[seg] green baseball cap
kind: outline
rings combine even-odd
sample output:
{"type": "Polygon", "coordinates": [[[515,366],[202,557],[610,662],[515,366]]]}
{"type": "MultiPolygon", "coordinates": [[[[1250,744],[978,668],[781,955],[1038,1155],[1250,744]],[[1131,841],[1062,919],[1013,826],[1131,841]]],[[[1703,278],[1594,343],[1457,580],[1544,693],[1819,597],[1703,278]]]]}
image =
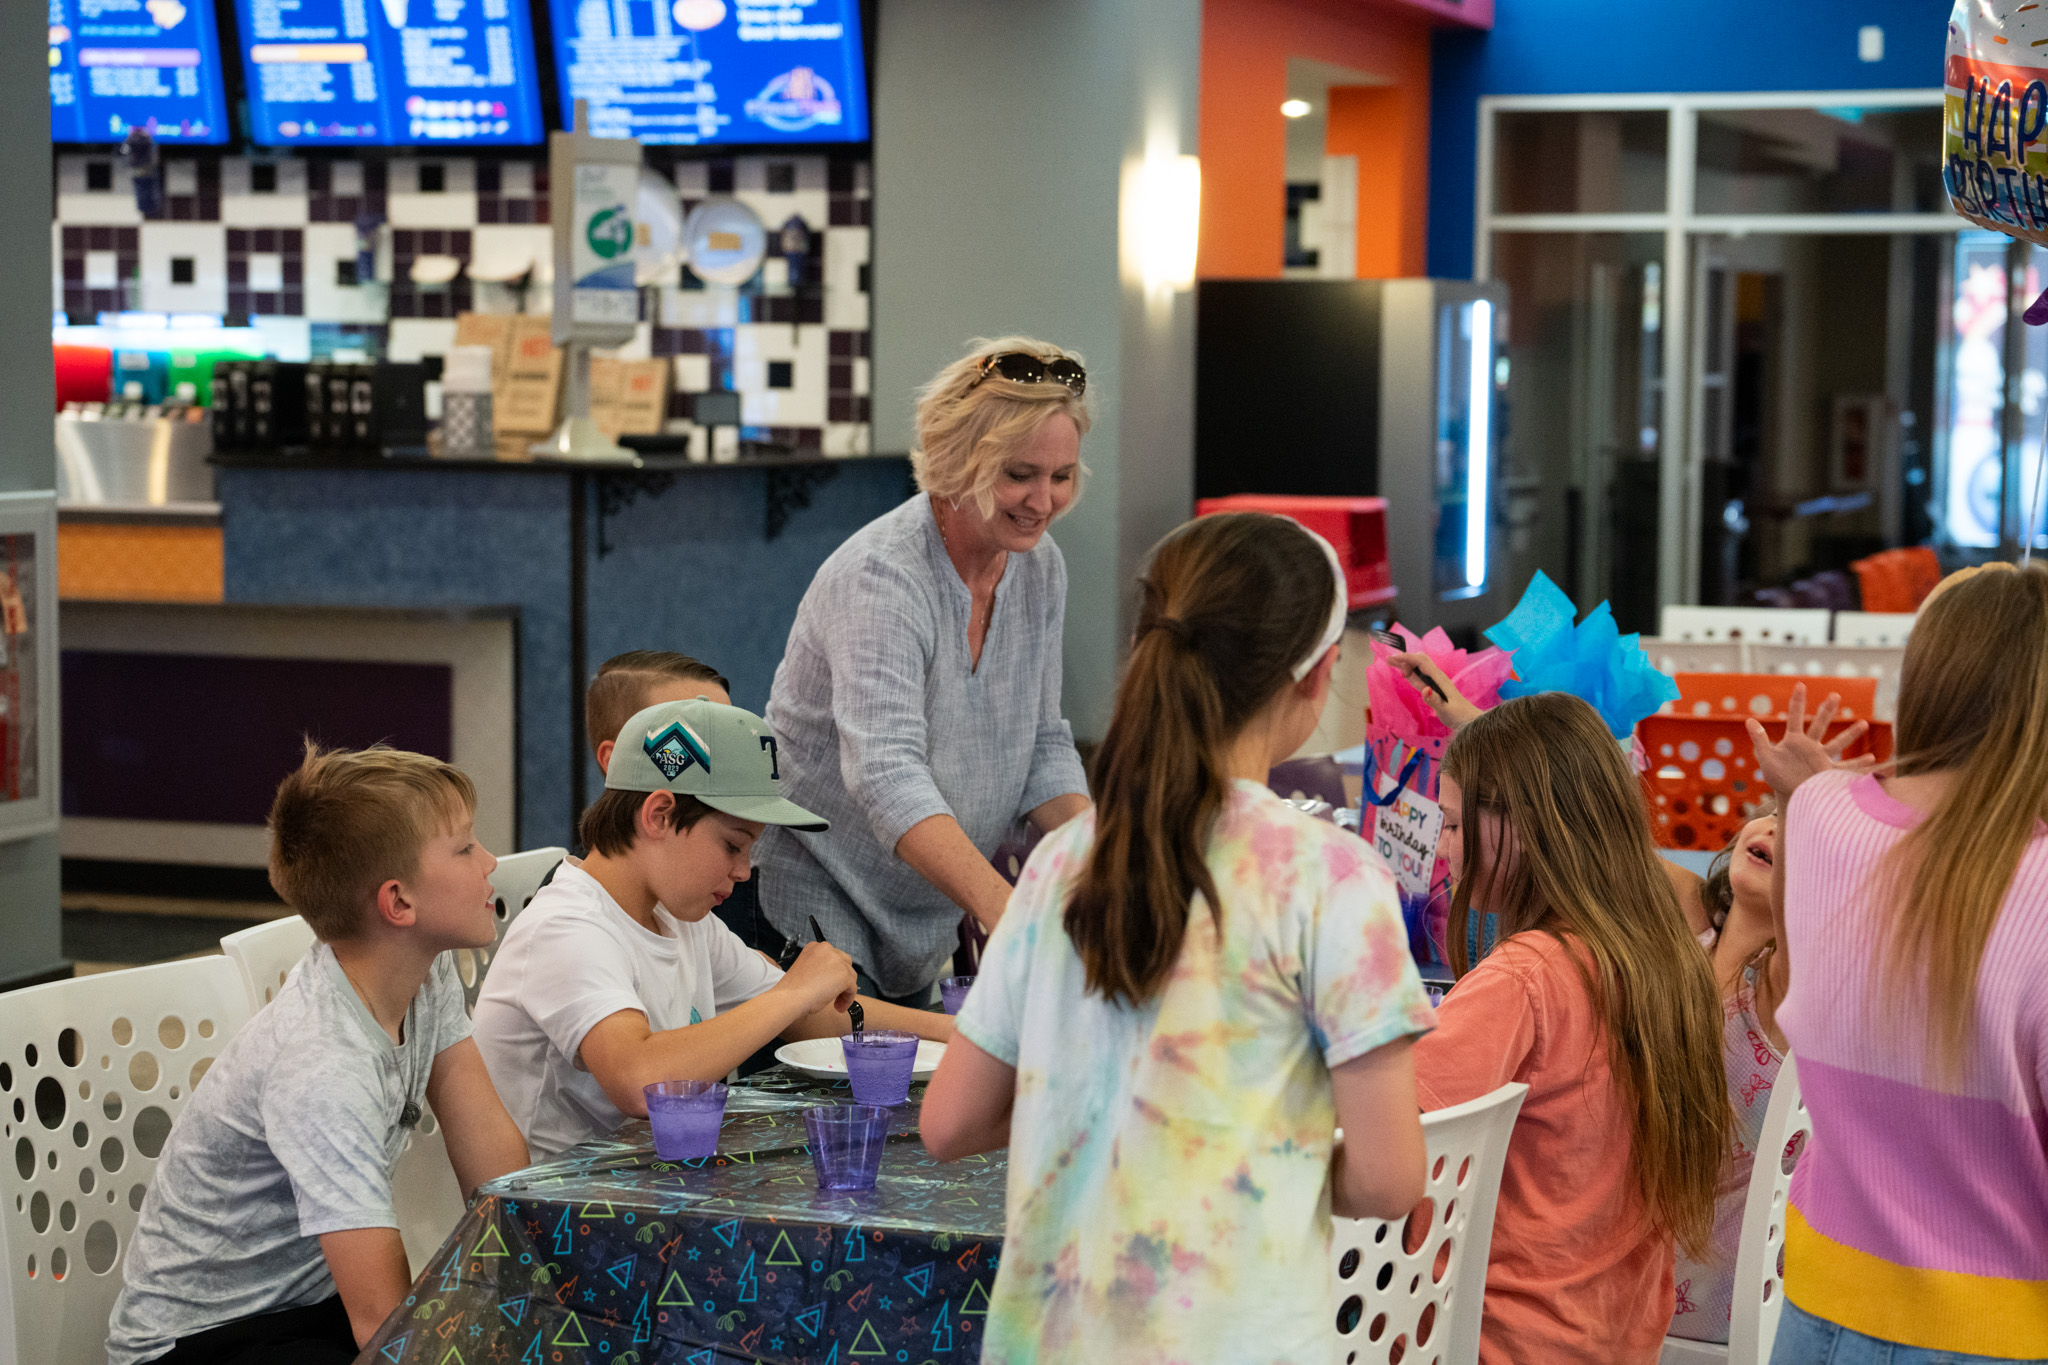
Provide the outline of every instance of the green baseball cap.
{"type": "Polygon", "coordinates": [[[829,829],[829,822],[783,797],[776,738],[765,720],[743,709],[699,698],[650,706],[629,719],[618,736],[604,784],[608,789],[645,792],[665,790],[692,796],[715,809],[738,818],[815,832],[829,829]]]}

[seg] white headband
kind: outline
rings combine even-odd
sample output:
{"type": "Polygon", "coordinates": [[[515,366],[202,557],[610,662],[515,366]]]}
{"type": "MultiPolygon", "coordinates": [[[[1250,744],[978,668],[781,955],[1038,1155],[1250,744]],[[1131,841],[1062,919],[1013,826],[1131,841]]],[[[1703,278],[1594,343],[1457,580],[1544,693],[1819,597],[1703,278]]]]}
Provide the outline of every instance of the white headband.
{"type": "Polygon", "coordinates": [[[1292,678],[1298,683],[1315,667],[1325,653],[1340,640],[1345,628],[1349,605],[1347,580],[1341,560],[1333,545],[1318,533],[1304,526],[1302,530],[1311,537],[1322,550],[1327,559],[1334,578],[1334,599],[1328,624],[1318,643],[1292,670],[1292,678]]]}

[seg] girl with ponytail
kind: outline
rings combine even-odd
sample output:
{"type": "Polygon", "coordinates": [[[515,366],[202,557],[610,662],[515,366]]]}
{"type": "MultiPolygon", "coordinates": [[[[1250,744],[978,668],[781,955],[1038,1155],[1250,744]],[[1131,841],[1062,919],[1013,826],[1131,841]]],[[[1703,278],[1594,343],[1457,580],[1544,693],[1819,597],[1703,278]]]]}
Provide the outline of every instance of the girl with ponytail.
{"type": "Polygon", "coordinates": [[[1007,1235],[981,1347],[983,1362],[1327,1362],[1336,1348],[1328,1297],[1330,1217],[1404,1215],[1422,1195],[1424,1161],[1410,1043],[1433,1016],[1409,955],[1392,874],[1364,842],[1290,808],[1264,787],[1265,773],[1312,734],[1327,691],[1347,601],[1334,550],[1294,522],[1261,513],[1200,518],[1153,549],[1133,649],[1097,761],[1096,807],[1049,836],[1034,853],[992,940],[921,1114],[924,1143],[942,1161],[1009,1145],[1007,1235]]]}

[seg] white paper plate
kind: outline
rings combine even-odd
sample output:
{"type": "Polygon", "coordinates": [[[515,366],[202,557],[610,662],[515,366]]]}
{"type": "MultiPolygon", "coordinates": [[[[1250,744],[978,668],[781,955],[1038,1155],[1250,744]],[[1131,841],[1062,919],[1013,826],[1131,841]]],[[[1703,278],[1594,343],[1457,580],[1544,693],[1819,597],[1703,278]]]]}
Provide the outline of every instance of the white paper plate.
{"type": "MultiPolygon", "coordinates": [[[[784,1044],[774,1053],[778,1060],[814,1079],[830,1081],[844,1079],[847,1075],[841,1039],[835,1038],[818,1038],[784,1044]]],[[[920,1039],[912,1071],[913,1079],[927,1079],[935,1072],[947,1046],[942,1042],[920,1039]]]]}

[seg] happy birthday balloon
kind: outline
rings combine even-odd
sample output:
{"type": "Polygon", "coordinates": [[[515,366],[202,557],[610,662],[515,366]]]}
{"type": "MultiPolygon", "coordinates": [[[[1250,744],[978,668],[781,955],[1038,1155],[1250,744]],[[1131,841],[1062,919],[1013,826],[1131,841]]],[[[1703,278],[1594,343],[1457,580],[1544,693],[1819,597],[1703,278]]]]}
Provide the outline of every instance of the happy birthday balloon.
{"type": "Polygon", "coordinates": [[[2021,239],[2048,245],[2048,9],[2036,0],[1957,0],[1948,25],[1945,71],[1943,182],[1956,212],[1980,226],[2021,239]]]}

